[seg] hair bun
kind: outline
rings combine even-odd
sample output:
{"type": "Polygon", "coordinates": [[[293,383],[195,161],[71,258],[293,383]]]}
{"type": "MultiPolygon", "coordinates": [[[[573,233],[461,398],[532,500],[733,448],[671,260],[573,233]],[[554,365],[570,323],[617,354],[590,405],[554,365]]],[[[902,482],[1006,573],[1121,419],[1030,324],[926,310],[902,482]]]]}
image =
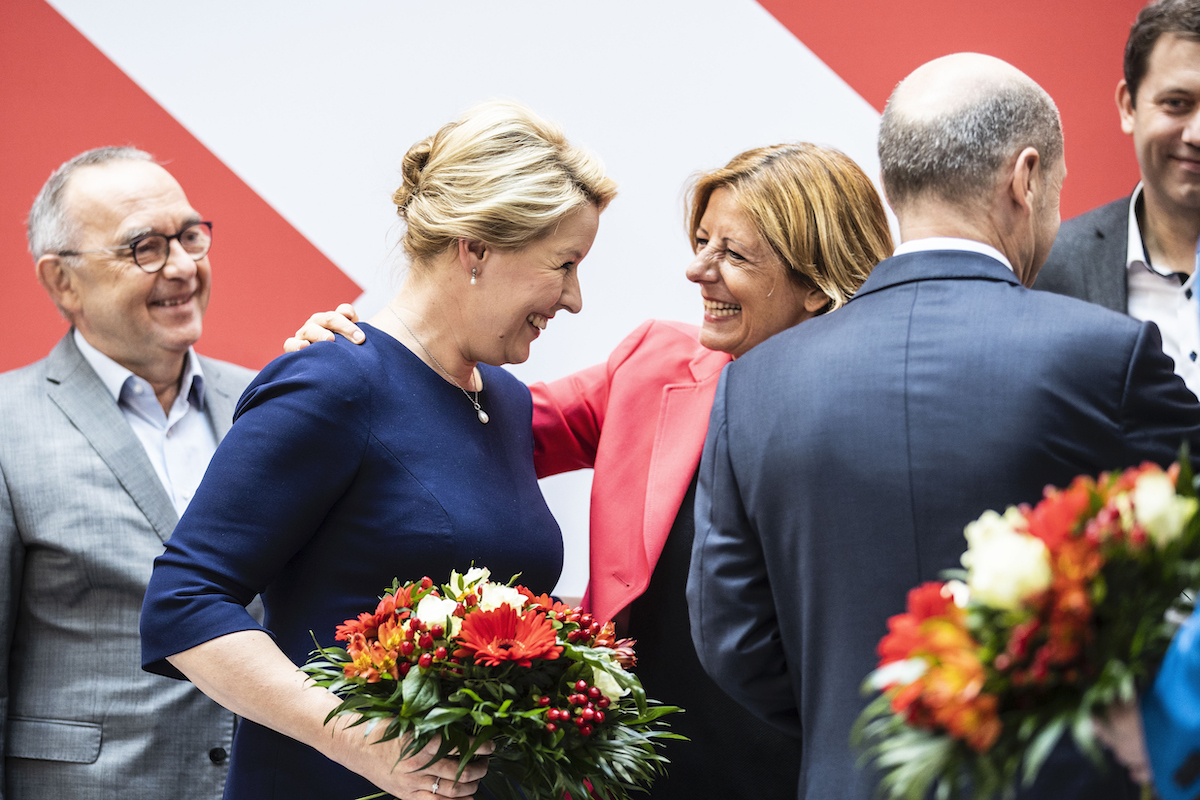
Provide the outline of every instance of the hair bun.
{"type": "Polygon", "coordinates": [[[399,213],[403,213],[413,198],[420,190],[422,179],[422,173],[428,162],[431,154],[433,137],[429,137],[415,144],[408,150],[403,159],[401,168],[402,172],[402,185],[393,193],[393,200],[399,213]]]}

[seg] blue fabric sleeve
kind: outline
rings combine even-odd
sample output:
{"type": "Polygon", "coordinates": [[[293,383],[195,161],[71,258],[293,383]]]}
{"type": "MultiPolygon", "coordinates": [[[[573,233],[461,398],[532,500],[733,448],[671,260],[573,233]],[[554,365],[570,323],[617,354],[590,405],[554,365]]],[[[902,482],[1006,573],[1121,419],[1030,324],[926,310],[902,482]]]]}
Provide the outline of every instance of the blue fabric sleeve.
{"type": "Polygon", "coordinates": [[[1162,800],[1193,800],[1200,791],[1200,611],[1196,611],[1178,631],[1150,691],[1143,698],[1141,704],[1147,747],[1157,791],[1162,800]]]}
{"type": "Polygon", "coordinates": [[[337,343],[317,343],[299,352],[283,356],[268,365],[243,395],[235,414],[235,423],[216,451],[202,483],[154,567],[141,616],[143,666],[146,670],[174,677],[183,677],[164,659],[220,636],[243,630],[264,630],[244,608],[313,535],[326,515],[353,480],[369,437],[370,384],[355,358],[348,358],[337,343]]]}

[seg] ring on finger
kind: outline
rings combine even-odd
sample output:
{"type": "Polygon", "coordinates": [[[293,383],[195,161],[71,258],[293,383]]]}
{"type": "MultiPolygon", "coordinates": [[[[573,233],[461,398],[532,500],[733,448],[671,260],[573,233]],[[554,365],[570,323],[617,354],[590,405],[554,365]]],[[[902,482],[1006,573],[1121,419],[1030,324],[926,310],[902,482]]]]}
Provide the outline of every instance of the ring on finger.
{"type": "Polygon", "coordinates": [[[435,777],[435,779],[430,793],[437,795],[440,787],[440,777],[435,777]]]}

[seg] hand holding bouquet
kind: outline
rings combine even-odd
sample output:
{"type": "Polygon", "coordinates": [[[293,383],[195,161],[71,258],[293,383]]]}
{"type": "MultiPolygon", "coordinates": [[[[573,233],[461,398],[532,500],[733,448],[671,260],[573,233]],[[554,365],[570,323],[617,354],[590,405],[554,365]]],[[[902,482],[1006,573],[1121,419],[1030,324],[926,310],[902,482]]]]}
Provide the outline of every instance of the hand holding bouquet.
{"type": "Polygon", "coordinates": [[[501,800],[573,797],[624,799],[662,772],[666,760],[655,748],[656,741],[679,737],[666,731],[661,716],[680,709],[648,701],[636,676],[627,670],[636,664],[630,640],[615,640],[613,623],[596,621],[587,614],[521,587],[490,582],[488,570],[475,568],[462,575],[452,571],[448,584],[436,588],[430,578],[388,589],[375,611],[338,625],[336,638],[347,646],[319,648],[303,670],[316,682],[344,699],[330,716],[357,715],[357,724],[387,724],[383,740],[407,737],[402,757],[412,756],[440,735],[438,757],[457,756],[464,766],[486,740],[496,744],[483,785],[501,800]]]}
{"type": "Polygon", "coordinates": [[[1090,717],[1116,701],[1131,701],[1165,654],[1173,632],[1168,612],[1187,613],[1190,603],[1183,594],[1200,584],[1200,518],[1195,517],[1198,504],[1186,453],[1168,472],[1149,464],[1094,479],[1079,476],[1066,490],[1048,489],[1036,507],[1009,508],[1003,516],[991,511],[966,527],[968,550],[961,559],[966,570],[947,583],[927,583],[910,591],[907,611],[888,620],[889,633],[878,644],[879,668],[868,677],[866,690],[883,693],[861,715],[853,735],[882,774],[881,788],[885,797],[920,800],[936,785],[938,797],[1012,795],[1019,780],[1029,785],[1059,738],[1070,730],[1081,750],[1100,762],[1090,717]]]}

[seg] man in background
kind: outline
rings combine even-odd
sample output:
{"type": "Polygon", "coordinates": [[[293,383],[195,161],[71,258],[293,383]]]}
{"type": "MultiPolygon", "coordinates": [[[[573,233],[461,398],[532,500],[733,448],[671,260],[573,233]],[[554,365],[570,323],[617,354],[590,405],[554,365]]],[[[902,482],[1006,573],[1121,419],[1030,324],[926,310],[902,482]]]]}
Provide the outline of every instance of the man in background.
{"type": "MultiPolygon", "coordinates": [[[[1155,327],[1070,298],[1030,290],[1059,227],[1059,195],[1066,172],[1059,115],[1050,97],[1028,77],[999,59],[961,53],[925,64],[898,85],[882,117],[879,146],[885,192],[898,218],[902,243],[843,308],[776,335],[727,367],[718,387],[699,473],[694,547],[688,589],[692,632],[701,661],[718,684],[751,711],[804,741],[798,795],[809,800],[872,800],[879,775],[860,767],[849,741],[851,727],[866,703],[859,686],[878,661],[875,652],[889,616],[904,611],[906,591],[956,566],[965,547],[964,526],[985,511],[1038,500],[1047,484],[1066,485],[1073,477],[1151,460],[1169,464],[1184,438],[1200,444],[1200,408],[1163,353],[1155,327]]],[[[1061,742],[1024,798],[1137,798],[1137,789],[1120,770],[1101,775],[1067,742],[1061,742]]]]}
{"type": "Polygon", "coordinates": [[[38,280],[73,327],[44,360],[0,376],[0,584],[0,718],[4,755],[0,797],[10,800],[144,798],[217,799],[223,792],[235,718],[188,684],[144,673],[140,668],[139,611],[153,563],[195,490],[219,441],[231,424],[234,405],[253,372],[195,355],[209,296],[211,227],[190,205],[179,184],[146,153],[130,148],[104,148],[83,153],[61,166],[42,188],[29,214],[28,235],[38,280]]]}
{"type": "Polygon", "coordinates": [[[1193,393],[1200,395],[1200,297],[1195,275],[1197,242],[1200,237],[1200,0],[1158,0],[1141,10],[1126,42],[1123,79],[1117,84],[1116,101],[1123,131],[1132,137],[1141,177],[1131,196],[1108,203],[1064,224],[1034,288],[1077,297],[1158,325],[1165,351],[1193,393]]]}

